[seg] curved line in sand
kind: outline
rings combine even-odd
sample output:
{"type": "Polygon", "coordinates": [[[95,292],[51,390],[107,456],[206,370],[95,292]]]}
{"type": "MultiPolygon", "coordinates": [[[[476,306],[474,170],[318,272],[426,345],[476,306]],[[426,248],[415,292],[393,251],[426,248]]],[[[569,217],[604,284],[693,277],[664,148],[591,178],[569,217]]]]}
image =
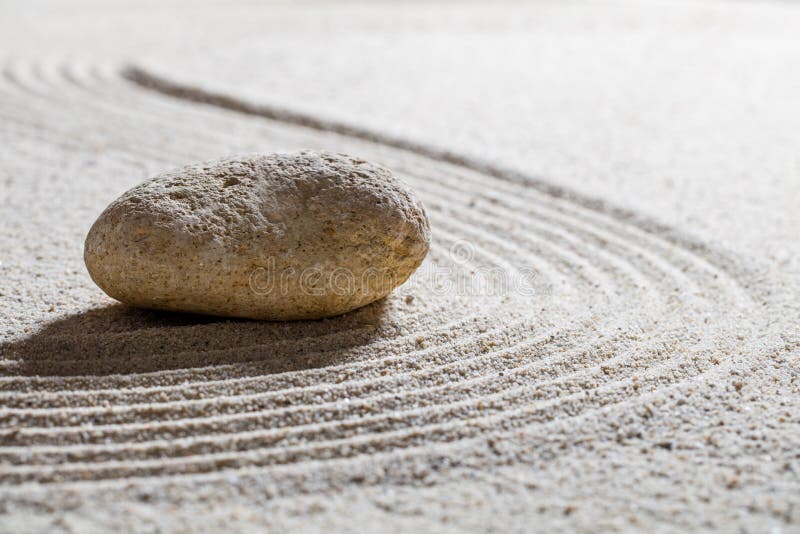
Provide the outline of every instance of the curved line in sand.
{"type": "MultiPolygon", "coordinates": [[[[39,99],[15,117],[25,127],[26,113],[75,119],[73,110],[58,108],[56,97],[70,96],[68,102],[130,121],[194,134],[192,150],[165,153],[143,130],[126,133],[137,148],[119,153],[129,165],[142,156],[172,165],[210,149],[224,137],[216,132],[196,131],[178,121],[164,121],[149,105],[168,113],[198,114],[221,126],[236,119],[216,112],[215,107],[331,133],[393,149],[379,151],[383,159],[438,204],[430,212],[438,227],[449,226],[453,237],[471,235],[485,255],[509,270],[531,259],[568,287],[556,289],[561,298],[575,298],[575,292],[593,289],[626,326],[638,324],[645,341],[623,336],[596,337],[589,311],[568,321],[572,328],[555,329],[557,336],[526,337],[528,317],[512,319],[501,304],[477,308],[466,319],[437,325],[433,315],[422,316],[426,336],[492,313],[499,314],[491,328],[466,330],[442,343],[381,358],[370,357],[369,350],[387,351],[399,339],[410,340],[414,334],[340,351],[360,353],[362,359],[316,369],[257,376],[258,363],[247,369],[240,361],[229,365],[97,378],[0,377],[0,399],[19,398],[19,404],[0,412],[2,420],[22,422],[22,429],[3,437],[0,458],[14,465],[0,480],[12,484],[110,478],[156,477],[162,481],[188,473],[278,468],[301,461],[318,467],[358,456],[408,458],[408,454],[429,454],[434,442],[443,452],[487,433],[546,427],[560,418],[578,418],[618,403],[644,398],[697,377],[721,364],[703,352],[718,328],[727,333],[726,324],[697,333],[671,313],[670,308],[731,306],[730,317],[754,310],[748,287],[755,283],[735,261],[697,241],[641,217],[532,178],[443,151],[357,128],[182,86],[134,68],[126,71],[125,78],[154,91],[135,90],[90,66],[77,70],[72,63],[6,69],[4,78],[24,93],[34,87],[39,99]],[[647,299],[649,309],[612,307],[614,299],[647,299]],[[464,180],[483,195],[472,207],[458,185],[464,180]],[[110,411],[90,404],[94,399],[124,405],[134,397],[139,402],[110,411]],[[505,225],[522,225],[527,233],[501,234],[505,225]],[[143,402],[161,393],[177,395],[163,402],[143,402]],[[329,380],[344,370],[352,377],[338,383],[329,380]],[[387,375],[363,374],[359,361],[374,373],[388,369],[387,375]],[[96,98],[88,103],[80,92],[91,92],[96,98]],[[78,427],[89,422],[100,423],[93,430],[78,427]],[[179,398],[183,391],[192,391],[193,399],[179,398]],[[199,102],[210,105],[208,109],[189,104],[199,102]],[[675,343],[685,335],[686,348],[675,343]],[[314,397],[325,392],[339,397],[314,397]],[[36,399],[40,407],[23,404],[36,399]],[[497,347],[484,352],[489,341],[497,347]],[[25,395],[31,387],[44,389],[25,395]],[[164,95],[180,97],[173,103],[164,95]]],[[[607,317],[594,322],[594,327],[612,333],[614,321],[607,317]]],[[[312,135],[273,129],[271,137],[312,135]]],[[[44,142],[48,133],[35,133],[44,142]]]]}

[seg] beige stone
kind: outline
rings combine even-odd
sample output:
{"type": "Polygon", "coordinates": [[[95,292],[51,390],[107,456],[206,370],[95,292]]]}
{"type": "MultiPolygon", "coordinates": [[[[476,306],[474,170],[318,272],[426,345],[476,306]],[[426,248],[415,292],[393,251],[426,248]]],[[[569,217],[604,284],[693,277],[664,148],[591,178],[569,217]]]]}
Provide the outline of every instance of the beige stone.
{"type": "Polygon", "coordinates": [[[387,169],[352,156],[325,152],[304,151],[292,154],[246,155],[190,166],[160,175],[126,192],[101,214],[86,238],[84,260],[92,278],[109,296],[132,306],[230,316],[276,320],[325,318],[346,312],[382,298],[407,279],[422,262],[429,248],[430,231],[424,208],[414,194],[387,169]]]}

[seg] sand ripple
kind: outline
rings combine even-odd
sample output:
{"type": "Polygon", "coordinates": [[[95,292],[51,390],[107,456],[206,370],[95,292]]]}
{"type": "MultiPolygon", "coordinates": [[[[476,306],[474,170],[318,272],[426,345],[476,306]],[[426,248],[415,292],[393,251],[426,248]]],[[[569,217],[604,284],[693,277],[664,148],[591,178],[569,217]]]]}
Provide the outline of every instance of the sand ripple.
{"type": "MultiPolygon", "coordinates": [[[[753,278],[738,260],[673,230],[528,176],[372,132],[183,87],[145,72],[70,62],[18,63],[3,67],[0,106],[3,137],[17,139],[17,149],[47,146],[80,152],[100,150],[104,186],[118,193],[122,185],[162,169],[231,152],[323,148],[355,153],[389,166],[417,191],[428,208],[434,240],[430,259],[405,289],[385,301],[340,318],[318,322],[274,324],[134,311],[111,305],[47,324],[30,336],[3,346],[0,383],[0,482],[7,484],[121,480],[169,481],[177,477],[269,471],[273,476],[322,476],[332,466],[364,461],[383,466],[383,477],[422,458],[450,458],[483,443],[497,443],[519,431],[547,433],[549,426],[601,410],[635,410],[687,381],[712,378],[728,365],[728,357],[752,338],[759,309],[752,296],[753,278]],[[492,276],[529,283],[528,292],[458,290],[465,277],[492,276]]],[[[38,148],[27,155],[41,169],[58,172],[64,164],[38,148]]]]}

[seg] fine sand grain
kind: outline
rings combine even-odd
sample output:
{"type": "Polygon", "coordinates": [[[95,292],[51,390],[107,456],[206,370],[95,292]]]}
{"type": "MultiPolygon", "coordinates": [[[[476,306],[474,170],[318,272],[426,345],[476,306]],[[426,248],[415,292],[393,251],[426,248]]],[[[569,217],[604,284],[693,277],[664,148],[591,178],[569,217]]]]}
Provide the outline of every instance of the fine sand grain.
{"type": "MultiPolygon", "coordinates": [[[[0,156],[2,164],[0,359],[0,530],[210,530],[266,527],[276,531],[463,530],[729,529],[793,531],[800,520],[799,346],[796,299],[800,281],[792,272],[794,244],[783,263],[768,256],[787,232],[761,221],[764,248],[747,250],[725,229],[724,206],[697,225],[677,223],[659,201],[615,202],[614,194],[588,194],[552,176],[533,175],[518,164],[489,163],[473,150],[460,153],[446,142],[430,143],[364,124],[270,103],[268,88],[261,99],[184,75],[170,76],[160,68],[93,49],[76,37],[70,42],[89,59],[48,59],[32,43],[26,57],[5,59],[0,84],[0,156]],[[100,210],[125,190],[163,170],[235,153],[293,151],[305,148],[346,152],[386,166],[416,191],[426,208],[433,234],[428,258],[410,280],[386,299],[339,317],[318,321],[262,322],[129,309],[110,300],[92,282],[82,265],[82,240],[100,210]],[[717,227],[721,238],[706,238],[717,227]]],[[[348,15],[313,7],[277,10],[270,24],[348,15]]],[[[204,6],[205,28],[239,19],[246,29],[251,13],[204,6]]],[[[787,196],[797,194],[798,170],[770,182],[787,196]]],[[[412,20],[436,25],[444,12],[421,10],[412,20]]],[[[774,202],[764,220],[795,221],[774,202]]],[[[119,40],[119,56],[139,50],[132,36],[119,40]]],[[[45,19],[56,36],[66,15],[55,12],[45,19]]],[[[142,22],[153,16],[119,8],[126,21],[142,22]]],[[[617,180],[634,183],[642,177],[628,169],[617,180]]],[[[633,8],[624,17],[647,21],[649,16],[633,8]]],[[[694,196],[672,191],[687,206],[694,196]]],[[[225,25],[216,36],[224,44],[225,25]]]]}

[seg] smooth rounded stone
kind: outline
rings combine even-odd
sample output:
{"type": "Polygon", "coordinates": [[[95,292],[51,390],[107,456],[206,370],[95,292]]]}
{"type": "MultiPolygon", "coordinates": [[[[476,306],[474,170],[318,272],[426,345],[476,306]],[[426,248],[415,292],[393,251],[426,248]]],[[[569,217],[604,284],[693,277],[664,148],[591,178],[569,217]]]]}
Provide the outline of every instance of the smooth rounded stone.
{"type": "Polygon", "coordinates": [[[158,309],[273,320],[310,319],[337,315],[377,301],[406,280],[422,262],[429,248],[430,231],[424,208],[415,195],[387,169],[352,156],[325,152],[304,151],[291,154],[245,155],[192,166],[159,175],[126,192],[99,216],[85,240],[85,262],[92,279],[110,296],[129,305],[158,309]]]}

